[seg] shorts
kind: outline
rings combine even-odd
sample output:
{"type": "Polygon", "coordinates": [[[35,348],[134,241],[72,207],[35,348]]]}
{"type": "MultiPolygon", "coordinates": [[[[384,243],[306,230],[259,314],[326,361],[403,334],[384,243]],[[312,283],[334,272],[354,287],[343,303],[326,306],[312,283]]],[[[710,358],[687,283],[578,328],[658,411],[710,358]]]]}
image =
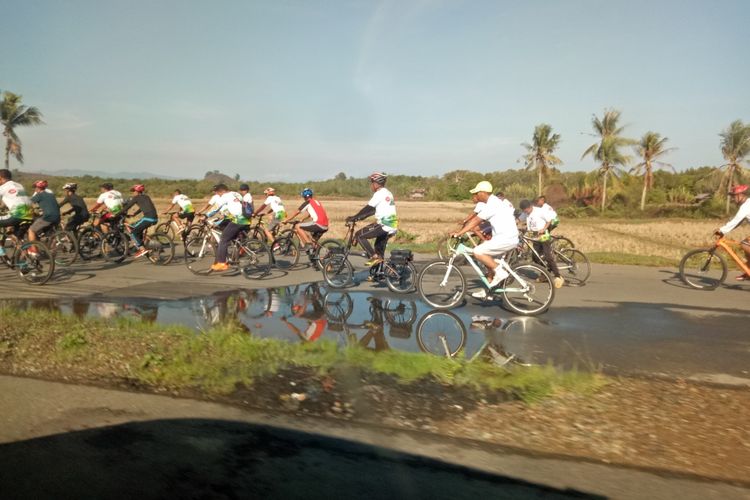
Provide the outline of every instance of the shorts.
{"type": "Polygon", "coordinates": [[[182,212],[178,214],[178,218],[181,219],[187,219],[188,222],[192,223],[196,214],[193,212],[182,212]]]}
{"type": "Polygon", "coordinates": [[[53,222],[47,221],[42,218],[37,218],[31,225],[29,229],[37,234],[59,222],[53,222]]]}
{"type": "Polygon", "coordinates": [[[328,227],[319,225],[315,222],[305,222],[299,224],[299,227],[304,230],[311,233],[323,233],[328,231],[328,227]]]}
{"type": "Polygon", "coordinates": [[[488,240],[475,247],[473,251],[474,255],[479,255],[500,256],[518,247],[518,242],[513,243],[509,243],[506,241],[496,241],[495,238],[488,240]]]}
{"type": "Polygon", "coordinates": [[[108,223],[109,224],[113,223],[119,220],[120,216],[119,214],[115,214],[111,212],[106,212],[102,214],[100,218],[100,222],[108,223]]]}
{"type": "Polygon", "coordinates": [[[267,229],[270,231],[277,227],[280,223],[281,221],[282,220],[274,217],[269,220],[267,225],[267,229]]]}

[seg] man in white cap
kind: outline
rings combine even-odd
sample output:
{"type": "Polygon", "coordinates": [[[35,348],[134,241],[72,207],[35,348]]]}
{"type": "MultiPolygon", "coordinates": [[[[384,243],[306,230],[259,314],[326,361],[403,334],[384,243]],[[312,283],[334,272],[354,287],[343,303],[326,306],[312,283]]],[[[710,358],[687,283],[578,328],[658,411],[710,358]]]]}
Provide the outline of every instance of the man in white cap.
{"type": "MultiPolygon", "coordinates": [[[[473,252],[476,258],[487,267],[489,271],[487,277],[490,289],[497,287],[509,274],[499,266],[494,258],[501,258],[504,254],[518,246],[519,240],[513,209],[492,194],[493,190],[492,184],[487,181],[481,181],[470,192],[477,201],[476,217],[470,219],[458,232],[452,235],[456,237],[471,231],[483,221],[488,221],[492,227],[492,237],[474,248],[473,252]]],[[[484,298],[488,295],[484,289],[471,295],[477,298],[484,298]]]]}

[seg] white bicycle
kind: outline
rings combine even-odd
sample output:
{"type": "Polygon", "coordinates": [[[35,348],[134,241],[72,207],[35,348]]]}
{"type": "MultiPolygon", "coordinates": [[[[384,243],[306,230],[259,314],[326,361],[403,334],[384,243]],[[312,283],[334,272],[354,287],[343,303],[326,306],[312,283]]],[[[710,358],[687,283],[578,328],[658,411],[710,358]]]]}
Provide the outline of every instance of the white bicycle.
{"type": "Polygon", "coordinates": [[[431,306],[438,309],[447,309],[457,306],[463,299],[467,289],[467,282],[463,272],[454,262],[462,258],[473,268],[486,292],[486,300],[501,299],[505,307],[515,313],[528,316],[538,315],[546,311],[554,300],[555,290],[552,277],[544,268],[532,263],[523,263],[511,266],[503,259],[496,259],[500,268],[508,273],[508,277],[496,287],[491,289],[483,271],[474,259],[472,248],[460,243],[450,250],[448,261],[433,261],[423,268],[417,280],[418,290],[422,299],[431,306]]]}

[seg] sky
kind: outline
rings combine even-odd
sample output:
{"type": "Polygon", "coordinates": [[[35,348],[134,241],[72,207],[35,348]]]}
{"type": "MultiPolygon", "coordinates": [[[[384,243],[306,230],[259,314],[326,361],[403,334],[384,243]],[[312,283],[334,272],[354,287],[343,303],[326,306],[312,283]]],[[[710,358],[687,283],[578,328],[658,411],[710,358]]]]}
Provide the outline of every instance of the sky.
{"type": "Polygon", "coordinates": [[[621,110],[626,136],[637,138],[650,129],[668,137],[670,145],[678,149],[667,158],[676,169],[722,164],[718,133],[734,120],[750,121],[748,42],[749,1],[739,1],[447,0],[280,0],[254,1],[130,0],[126,1],[0,0],[3,40],[0,61],[0,88],[24,95],[24,103],[40,107],[47,125],[20,130],[28,171],[75,169],[120,172],[135,171],[182,177],[199,177],[214,169],[246,179],[299,181],[328,178],[339,172],[361,177],[377,169],[391,174],[434,175],[457,169],[492,171],[521,167],[522,142],[530,141],[535,125],[548,122],[562,138],[559,154],[565,170],[592,170],[593,161],[580,155],[596,139],[590,135],[592,116],[610,108],[621,110]]]}

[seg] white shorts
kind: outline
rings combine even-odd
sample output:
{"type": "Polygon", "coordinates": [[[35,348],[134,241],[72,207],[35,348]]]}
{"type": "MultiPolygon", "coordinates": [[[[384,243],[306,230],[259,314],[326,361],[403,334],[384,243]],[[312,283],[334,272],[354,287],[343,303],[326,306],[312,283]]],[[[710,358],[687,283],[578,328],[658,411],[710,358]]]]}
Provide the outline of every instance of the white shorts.
{"type": "Polygon", "coordinates": [[[479,255],[500,256],[514,249],[518,246],[518,242],[513,243],[509,243],[507,241],[496,241],[495,239],[491,239],[486,241],[475,247],[473,251],[474,255],[479,255]]]}

